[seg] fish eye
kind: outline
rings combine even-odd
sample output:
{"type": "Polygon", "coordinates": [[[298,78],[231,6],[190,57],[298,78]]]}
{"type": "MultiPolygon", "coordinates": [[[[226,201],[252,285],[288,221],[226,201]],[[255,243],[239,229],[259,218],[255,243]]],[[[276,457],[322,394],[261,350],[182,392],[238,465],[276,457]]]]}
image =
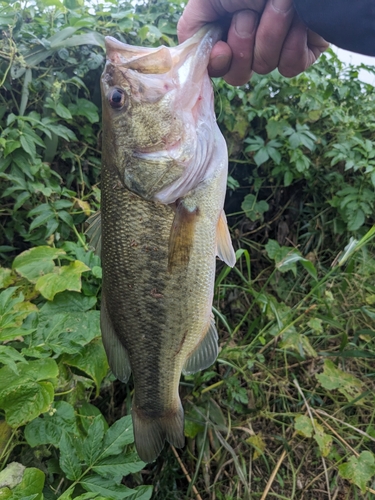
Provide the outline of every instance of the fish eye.
{"type": "Polygon", "coordinates": [[[120,109],[124,106],[125,102],[125,94],[123,90],[118,88],[114,88],[110,93],[109,98],[109,102],[111,107],[115,109],[120,109]]]}

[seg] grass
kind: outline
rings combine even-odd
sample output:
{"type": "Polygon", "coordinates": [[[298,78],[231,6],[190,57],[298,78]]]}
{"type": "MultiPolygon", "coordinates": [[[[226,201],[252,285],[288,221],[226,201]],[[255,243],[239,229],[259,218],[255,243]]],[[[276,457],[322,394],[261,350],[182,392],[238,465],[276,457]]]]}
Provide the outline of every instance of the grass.
{"type": "Polygon", "coordinates": [[[229,500],[233,499],[344,500],[375,498],[375,466],[371,460],[375,446],[375,348],[374,341],[375,265],[372,229],[361,242],[355,242],[328,267],[326,253],[314,261],[319,276],[316,281],[298,262],[295,277],[292,271],[283,272],[282,264],[264,266],[263,272],[254,277],[252,255],[257,255],[256,245],[237,252],[238,262],[233,272],[224,267],[219,271],[216,284],[215,307],[222,349],[215,367],[184,380],[182,390],[187,420],[186,431],[189,436],[186,451],[166,450],[161,460],[162,469],[158,469],[158,463],[147,468],[148,480],[155,485],[154,499],[229,500]]]}

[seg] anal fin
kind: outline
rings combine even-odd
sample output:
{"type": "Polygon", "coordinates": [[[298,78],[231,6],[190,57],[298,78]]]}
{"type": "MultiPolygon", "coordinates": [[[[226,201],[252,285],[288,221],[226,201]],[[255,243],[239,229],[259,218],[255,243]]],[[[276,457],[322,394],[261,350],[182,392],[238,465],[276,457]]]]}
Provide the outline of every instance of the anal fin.
{"type": "Polygon", "coordinates": [[[231,239],[224,210],[221,213],[217,226],[217,254],[219,258],[223,261],[230,267],[234,267],[236,262],[236,258],[231,239]]]}
{"type": "Polygon", "coordinates": [[[213,316],[210,321],[210,324],[206,334],[187,359],[182,370],[183,375],[190,375],[207,368],[213,364],[216,360],[219,352],[218,340],[218,336],[213,316]]]}
{"type": "Polygon", "coordinates": [[[125,383],[128,381],[131,374],[131,367],[129,357],[125,347],[117,336],[108,313],[105,300],[104,294],[102,294],[101,312],[100,319],[100,324],[102,335],[103,344],[106,352],[110,368],[117,379],[125,383]]]}
{"type": "Polygon", "coordinates": [[[85,232],[89,238],[89,245],[95,249],[95,252],[100,258],[101,254],[101,238],[102,240],[101,231],[101,214],[100,209],[99,211],[90,216],[86,221],[89,225],[85,232]]]}

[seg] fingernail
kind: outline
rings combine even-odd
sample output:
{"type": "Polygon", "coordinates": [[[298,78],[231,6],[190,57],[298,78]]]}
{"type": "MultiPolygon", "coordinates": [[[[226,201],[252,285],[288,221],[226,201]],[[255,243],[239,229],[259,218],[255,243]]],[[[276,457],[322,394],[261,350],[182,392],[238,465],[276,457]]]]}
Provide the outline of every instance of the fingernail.
{"type": "Polygon", "coordinates": [[[289,11],[292,7],[293,6],[292,1],[293,0],[272,0],[272,5],[274,9],[275,10],[281,13],[285,13],[289,11]]]}
{"type": "Polygon", "coordinates": [[[253,33],[257,24],[257,15],[255,12],[248,10],[244,10],[235,14],[234,19],[234,24],[235,30],[238,35],[243,38],[247,37],[253,33]]]}

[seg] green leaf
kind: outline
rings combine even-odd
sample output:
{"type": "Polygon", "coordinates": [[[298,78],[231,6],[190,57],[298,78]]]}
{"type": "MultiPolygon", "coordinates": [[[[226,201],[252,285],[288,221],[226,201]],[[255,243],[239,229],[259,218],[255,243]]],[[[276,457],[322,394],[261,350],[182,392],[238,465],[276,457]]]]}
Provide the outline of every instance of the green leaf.
{"type": "Polygon", "coordinates": [[[14,279],[13,274],[11,269],[0,267],[0,288],[6,288],[10,286],[14,281],[14,279]]]}
{"type": "Polygon", "coordinates": [[[339,473],[343,478],[348,480],[360,488],[363,493],[364,493],[366,489],[366,485],[375,474],[375,463],[374,454],[368,451],[363,451],[359,457],[352,456],[347,463],[342,464],[338,466],[339,473]]]}
{"type": "Polygon", "coordinates": [[[86,401],[82,401],[77,409],[81,427],[87,434],[92,421],[99,415],[102,419],[105,431],[109,430],[108,429],[108,425],[104,417],[98,408],[91,404],[86,401]]]}
{"type": "Polygon", "coordinates": [[[315,429],[314,438],[318,445],[322,456],[324,457],[328,456],[331,450],[332,444],[332,436],[329,435],[324,432],[324,427],[320,424],[314,419],[314,420],[315,429]]]}
{"type": "Polygon", "coordinates": [[[98,109],[96,105],[90,101],[86,99],[81,98],[77,100],[77,104],[70,104],[69,109],[72,115],[79,116],[83,116],[88,119],[90,123],[97,123],[99,120],[98,109]]]}
{"type": "MultiPolygon", "coordinates": [[[[74,496],[75,500],[94,500],[92,499],[99,500],[107,500],[107,498],[100,495],[99,497],[99,493],[89,492],[91,493],[85,493],[76,497],[75,498],[74,496]]],[[[61,497],[60,498],[62,500],[66,500],[61,497]]]]}
{"type": "Polygon", "coordinates": [[[36,468],[27,468],[24,472],[21,482],[12,490],[12,500],[26,500],[26,498],[30,497],[36,500],[42,500],[43,498],[42,492],[44,487],[45,477],[44,473],[40,470],[36,468]]]}
{"type": "Polygon", "coordinates": [[[265,246],[265,247],[268,257],[274,260],[276,259],[280,251],[280,247],[281,248],[278,242],[274,240],[271,239],[270,238],[265,246]]]}
{"type": "Polygon", "coordinates": [[[59,444],[60,452],[60,458],[59,462],[61,468],[69,479],[74,481],[79,479],[82,474],[82,467],[76,450],[74,438],[68,433],[64,432],[62,436],[59,444]]]}
{"type": "Polygon", "coordinates": [[[359,229],[365,222],[365,216],[364,212],[360,209],[358,209],[353,212],[351,210],[348,214],[348,230],[351,231],[355,231],[359,229]]]}
{"type": "Polygon", "coordinates": [[[77,292],[71,292],[67,291],[60,293],[55,297],[53,301],[46,302],[40,309],[41,314],[45,316],[51,315],[63,312],[85,312],[94,307],[97,301],[97,298],[93,296],[89,297],[77,292]]]}
{"type": "Polygon", "coordinates": [[[65,255],[63,250],[45,246],[39,246],[23,252],[14,259],[12,267],[16,272],[27,279],[31,282],[34,283],[42,276],[52,272],[55,266],[54,264],[54,260],[65,255]]]}
{"type": "Polygon", "coordinates": [[[47,118],[43,118],[43,123],[47,129],[48,129],[59,137],[61,137],[67,141],[77,141],[77,138],[73,131],[63,125],[51,122],[51,120],[47,118]]]}
{"type": "Polygon", "coordinates": [[[279,346],[284,349],[291,349],[296,351],[300,356],[304,358],[306,354],[311,357],[316,357],[317,353],[311,345],[310,342],[306,336],[300,333],[292,326],[282,335],[282,341],[279,346]]]}
{"type": "Polygon", "coordinates": [[[151,499],[153,488],[152,486],[138,486],[140,487],[136,487],[133,491],[134,492],[131,496],[127,497],[127,500],[147,500],[151,499]]]}
{"type": "Polygon", "coordinates": [[[5,411],[7,423],[13,427],[17,427],[26,423],[49,409],[54,397],[54,389],[52,383],[46,380],[54,380],[58,375],[58,368],[56,362],[50,358],[26,363],[17,363],[18,374],[14,373],[8,365],[0,369],[0,407],[5,411]]]}
{"type": "Polygon", "coordinates": [[[72,228],[74,225],[73,219],[72,217],[67,211],[63,210],[59,210],[57,213],[58,217],[63,221],[70,227],[72,228]]]}
{"type": "MultiPolygon", "coordinates": [[[[100,328],[99,311],[94,311],[63,313],[53,313],[52,316],[43,310],[40,314],[40,318],[37,331],[32,337],[32,341],[30,347],[37,347],[46,349],[50,349],[57,354],[72,354],[81,353],[83,347],[90,343],[93,339],[101,335],[100,328]]],[[[97,361],[102,358],[98,357],[97,361]]],[[[94,355],[99,353],[93,353],[94,355]]]]}
{"type": "Polygon", "coordinates": [[[0,363],[6,365],[18,376],[18,370],[17,366],[15,362],[17,361],[22,362],[26,362],[25,358],[13,347],[9,346],[0,345],[0,363]]]}
{"type": "Polygon", "coordinates": [[[49,382],[44,382],[32,383],[30,382],[2,393],[0,397],[0,406],[5,412],[7,423],[13,427],[18,427],[25,424],[47,410],[53,401],[54,397],[54,386],[49,382]]]}
{"type": "MultiPolygon", "coordinates": [[[[115,484],[113,480],[104,478],[95,474],[90,476],[86,477],[80,481],[81,486],[88,491],[98,492],[102,495],[109,499],[118,500],[129,499],[133,500],[141,498],[144,500],[151,497],[143,496],[144,497],[137,496],[137,490],[131,489],[121,484],[115,484]]],[[[152,493],[152,487],[147,487],[147,491],[143,486],[142,495],[146,495],[146,491],[152,493]]]]}
{"type": "Polygon", "coordinates": [[[20,142],[23,149],[33,158],[36,156],[36,149],[35,144],[33,140],[30,136],[26,134],[22,134],[21,136],[20,134],[20,142]]]}
{"type": "Polygon", "coordinates": [[[323,457],[327,457],[331,449],[332,443],[332,437],[324,432],[324,428],[314,418],[312,423],[311,419],[307,416],[303,415],[300,415],[295,418],[295,428],[298,433],[305,437],[309,438],[314,437],[314,438],[318,445],[321,453],[323,457]]]}
{"type": "Polygon", "coordinates": [[[98,415],[92,422],[88,430],[87,438],[84,441],[82,450],[83,456],[87,465],[91,466],[95,463],[101,452],[103,437],[104,439],[104,426],[102,416],[98,415]]]}
{"type": "Polygon", "coordinates": [[[53,300],[54,296],[58,293],[66,290],[75,291],[81,291],[81,274],[86,271],[90,270],[86,265],[79,261],[74,261],[67,266],[63,266],[59,268],[55,268],[53,273],[46,274],[37,279],[35,289],[40,292],[43,296],[49,300],[53,300]]]}
{"type": "Polygon", "coordinates": [[[30,231],[39,227],[47,224],[50,220],[55,218],[55,214],[54,214],[51,209],[38,216],[34,219],[30,225],[30,231]]]}
{"type": "Polygon", "coordinates": [[[307,323],[307,324],[315,333],[320,334],[323,332],[322,320],[318,318],[311,318],[307,323]]]}
{"type": "Polygon", "coordinates": [[[246,215],[250,220],[255,221],[263,218],[263,214],[270,208],[267,202],[263,200],[257,202],[257,198],[253,194],[249,194],[245,196],[244,200],[241,205],[242,210],[244,211],[246,215]]]}
{"type": "Polygon", "coordinates": [[[31,361],[24,363],[18,363],[17,368],[19,373],[17,375],[8,367],[4,367],[0,369],[0,396],[9,390],[22,385],[22,383],[31,381],[38,382],[43,380],[54,379],[58,376],[58,367],[56,361],[52,359],[41,359],[43,360],[31,361]]]}
{"type": "Polygon", "coordinates": [[[58,116],[62,117],[64,119],[72,119],[72,116],[68,108],[67,108],[59,101],[58,101],[55,106],[54,108],[58,116]]]}
{"type": "Polygon", "coordinates": [[[147,465],[142,461],[140,460],[137,453],[127,453],[125,454],[121,454],[117,456],[113,456],[107,457],[97,462],[92,468],[94,472],[106,478],[121,478],[130,474],[135,473],[143,469],[147,465]]]}
{"type": "Polygon", "coordinates": [[[310,260],[303,258],[299,261],[302,265],[314,280],[317,280],[317,271],[314,265],[310,260]]]}
{"type": "Polygon", "coordinates": [[[12,153],[17,149],[21,147],[21,145],[20,141],[11,139],[7,141],[6,144],[4,148],[4,156],[5,158],[12,153]]]}
{"type": "Polygon", "coordinates": [[[311,438],[313,434],[314,430],[311,420],[308,416],[304,415],[300,415],[295,418],[295,424],[294,426],[296,431],[300,434],[305,437],[311,438]]]}
{"type": "Polygon", "coordinates": [[[50,410],[41,417],[35,419],[26,425],[25,430],[25,437],[28,444],[32,447],[51,444],[58,448],[63,432],[65,431],[71,434],[78,434],[74,409],[71,405],[63,401],[57,401],[50,410]]]}
{"type": "Polygon", "coordinates": [[[199,433],[204,431],[204,425],[198,422],[188,419],[190,418],[185,418],[184,427],[184,435],[189,438],[194,439],[197,435],[199,433]]]}
{"type": "Polygon", "coordinates": [[[25,301],[22,293],[15,297],[13,297],[18,287],[11,287],[0,293],[0,341],[11,340],[18,336],[30,334],[32,330],[30,331],[23,329],[22,326],[23,320],[32,312],[37,311],[37,307],[28,301],[25,301]]]}
{"type": "Polygon", "coordinates": [[[102,459],[111,455],[117,455],[123,452],[125,446],[134,442],[133,429],[132,421],[131,416],[128,415],[115,422],[108,430],[105,435],[103,446],[103,450],[100,456],[101,460],[102,459]]]}
{"type": "Polygon", "coordinates": [[[255,460],[261,456],[263,456],[265,451],[267,447],[267,444],[262,435],[262,433],[258,433],[258,434],[253,435],[246,439],[246,443],[250,444],[254,449],[253,458],[255,460]]]}
{"type": "Polygon", "coordinates": [[[284,186],[286,187],[290,186],[294,179],[294,175],[292,171],[288,170],[287,170],[284,175],[284,186]]]}
{"type": "Polygon", "coordinates": [[[266,162],[269,158],[269,154],[267,148],[265,147],[261,147],[255,155],[254,158],[254,160],[257,166],[259,166],[266,162]]]}
{"type": "Polygon", "coordinates": [[[351,401],[361,395],[363,387],[363,385],[361,381],[349,373],[343,371],[336,367],[333,362],[329,360],[324,360],[324,370],[322,374],[317,374],[316,377],[323,387],[328,390],[334,390],[336,389],[345,396],[348,401],[351,401]]]}
{"type": "Polygon", "coordinates": [[[81,350],[79,354],[72,356],[64,356],[63,361],[70,366],[73,366],[83,371],[95,381],[97,397],[99,395],[100,387],[102,381],[108,372],[109,368],[105,351],[102,343],[101,338],[96,338],[81,350]]]}

